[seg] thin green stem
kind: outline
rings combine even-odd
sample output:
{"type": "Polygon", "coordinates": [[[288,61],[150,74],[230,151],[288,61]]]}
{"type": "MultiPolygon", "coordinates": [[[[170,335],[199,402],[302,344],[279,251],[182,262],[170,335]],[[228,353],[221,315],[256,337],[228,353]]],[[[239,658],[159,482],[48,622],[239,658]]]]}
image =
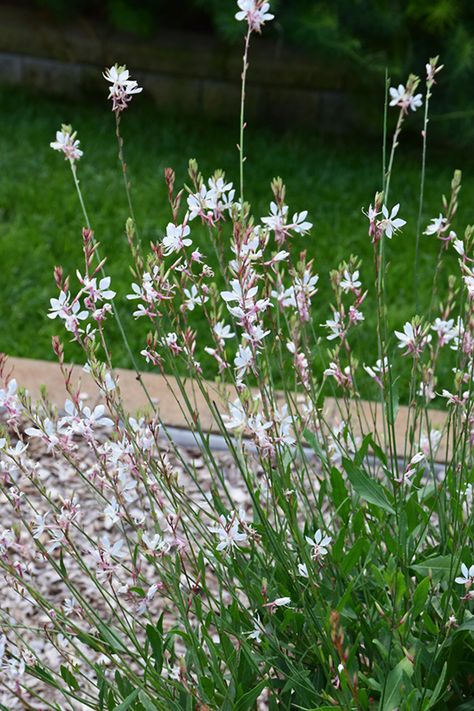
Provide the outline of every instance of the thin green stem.
{"type": "Polygon", "coordinates": [[[245,159],[244,152],[244,140],[245,118],[245,105],[246,83],[248,64],[248,54],[251,31],[249,26],[245,39],[243,62],[241,92],[240,117],[239,152],[240,185],[240,194],[241,210],[243,214],[244,190],[244,163],[245,159]]]}

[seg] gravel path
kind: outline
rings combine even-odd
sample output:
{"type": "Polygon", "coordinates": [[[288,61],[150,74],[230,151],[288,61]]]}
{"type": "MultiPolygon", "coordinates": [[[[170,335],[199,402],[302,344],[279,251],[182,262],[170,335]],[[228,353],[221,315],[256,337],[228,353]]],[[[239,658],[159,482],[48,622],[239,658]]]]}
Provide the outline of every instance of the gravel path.
{"type": "MultiPolygon", "coordinates": [[[[60,507],[65,500],[76,500],[81,504],[80,524],[87,534],[95,542],[112,531],[101,513],[91,488],[78,475],[72,465],[48,452],[39,439],[32,439],[28,448],[28,457],[37,474],[37,484],[46,488],[60,507]]],[[[74,660],[75,654],[66,642],[53,633],[50,618],[31,599],[24,590],[18,591],[13,582],[0,573],[1,616],[15,622],[18,630],[19,647],[25,657],[25,643],[29,644],[40,659],[46,660],[49,667],[59,667],[64,660],[55,647],[59,643],[67,659],[74,660]]],[[[60,607],[70,597],[67,588],[51,567],[41,556],[24,527],[18,527],[18,518],[7,498],[5,487],[0,486],[0,529],[20,530],[20,535],[15,544],[16,559],[25,571],[25,579],[31,576],[35,586],[52,603],[60,607]]],[[[198,449],[189,446],[179,448],[178,453],[196,472],[201,493],[184,470],[177,457],[171,454],[170,459],[188,496],[206,505],[205,499],[211,488],[211,477],[198,449]]],[[[23,676],[32,690],[20,700],[5,687],[7,675],[0,673],[0,703],[7,709],[34,709],[38,711],[47,711],[48,706],[34,697],[34,691],[41,693],[45,687],[41,681],[23,676]]],[[[225,477],[226,483],[237,506],[247,507],[249,498],[232,457],[227,451],[215,452],[215,458],[225,477]]],[[[85,598],[107,617],[107,611],[98,599],[97,590],[72,557],[68,560],[68,577],[78,586],[85,598]]],[[[30,479],[18,472],[16,485],[31,502],[39,504],[38,508],[42,511],[41,497],[30,479]]],[[[58,708],[79,711],[88,708],[79,702],[69,703],[48,689],[46,698],[59,704],[58,708]]],[[[93,456],[86,442],[78,442],[77,455],[85,467],[94,465],[93,456]]],[[[163,608],[163,599],[157,596],[149,609],[153,619],[163,608]]],[[[168,625],[172,624],[172,610],[166,608],[166,602],[163,609],[168,615],[168,625]]],[[[27,655],[27,661],[34,662],[34,655],[27,655]]],[[[153,567],[144,573],[153,576],[153,567]]],[[[168,448],[165,439],[162,448],[168,448]]],[[[90,650],[84,650],[90,659],[90,650]]]]}

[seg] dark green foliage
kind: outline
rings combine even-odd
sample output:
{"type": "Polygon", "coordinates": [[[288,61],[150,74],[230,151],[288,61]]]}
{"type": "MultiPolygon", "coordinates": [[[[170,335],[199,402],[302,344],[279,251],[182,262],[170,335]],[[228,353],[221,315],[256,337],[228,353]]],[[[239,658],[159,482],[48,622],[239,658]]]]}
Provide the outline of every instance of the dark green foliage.
{"type": "MultiPolygon", "coordinates": [[[[386,67],[397,81],[404,81],[410,70],[424,75],[424,66],[429,57],[439,55],[446,68],[439,79],[444,99],[437,101],[434,114],[460,113],[463,121],[463,131],[454,131],[451,119],[444,123],[446,137],[467,140],[474,108],[473,78],[474,74],[474,4],[469,0],[293,0],[274,0],[271,4],[276,20],[266,28],[266,36],[271,37],[326,63],[345,75],[345,88],[356,92],[365,87],[365,110],[370,112],[375,87],[379,87],[386,67]]],[[[111,0],[101,3],[96,0],[29,0],[30,4],[38,5],[66,21],[80,15],[110,24],[116,28],[146,36],[166,27],[214,33],[225,42],[237,43],[242,37],[242,28],[234,19],[237,4],[231,0],[184,0],[175,3],[168,0],[111,0]]]]}

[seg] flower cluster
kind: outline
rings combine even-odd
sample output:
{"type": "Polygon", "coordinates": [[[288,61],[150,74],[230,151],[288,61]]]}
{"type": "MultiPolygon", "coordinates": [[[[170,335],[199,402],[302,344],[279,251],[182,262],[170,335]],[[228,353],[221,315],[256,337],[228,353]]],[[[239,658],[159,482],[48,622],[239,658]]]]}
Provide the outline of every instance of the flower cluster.
{"type": "Polygon", "coordinates": [[[112,100],[112,110],[118,115],[127,108],[134,95],[138,94],[143,90],[135,80],[130,79],[130,75],[126,67],[115,64],[114,66],[107,68],[103,74],[104,78],[110,83],[108,98],[112,100]]]}
{"type": "Polygon", "coordinates": [[[65,154],[65,159],[74,162],[79,160],[83,156],[83,151],[79,149],[80,141],[76,138],[77,132],[73,132],[72,127],[69,125],[63,124],[60,130],[56,132],[56,140],[50,143],[51,148],[65,154]]]}
{"type": "Polygon", "coordinates": [[[250,31],[261,32],[261,29],[265,22],[271,21],[275,17],[269,11],[270,7],[270,3],[263,0],[238,0],[239,11],[236,13],[235,18],[240,21],[247,20],[250,31]]]}

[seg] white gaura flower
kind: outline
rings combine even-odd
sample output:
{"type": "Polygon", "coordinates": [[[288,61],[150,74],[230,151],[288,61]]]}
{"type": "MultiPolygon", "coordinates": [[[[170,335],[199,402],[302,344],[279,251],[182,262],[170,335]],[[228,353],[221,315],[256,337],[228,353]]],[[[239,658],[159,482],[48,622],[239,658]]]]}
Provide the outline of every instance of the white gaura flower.
{"type": "Polygon", "coordinates": [[[423,102],[422,99],[422,95],[423,94],[419,93],[418,94],[412,95],[409,100],[409,106],[412,111],[416,111],[416,109],[421,107],[423,102]]]}
{"type": "Polygon", "coordinates": [[[186,298],[185,302],[188,310],[193,311],[196,306],[200,306],[208,301],[208,297],[202,294],[199,294],[197,287],[193,283],[191,290],[187,289],[184,289],[184,294],[186,298]]]}
{"type": "Polygon", "coordinates": [[[11,658],[4,660],[1,668],[11,681],[17,680],[23,676],[25,672],[26,666],[25,662],[22,658],[17,660],[12,657],[11,658]]]}
{"type": "Polygon", "coordinates": [[[66,159],[70,160],[72,162],[79,160],[83,156],[83,151],[79,149],[80,141],[76,139],[77,133],[72,131],[72,126],[63,124],[60,131],[56,131],[56,141],[50,142],[50,147],[60,152],[64,153],[66,159]]]}
{"type": "MultiPolygon", "coordinates": [[[[54,319],[58,317],[64,320],[68,317],[71,309],[69,302],[70,297],[69,293],[67,294],[63,291],[61,291],[58,298],[50,298],[50,313],[47,314],[49,319],[54,319]]],[[[85,312],[86,316],[87,319],[87,312],[85,312]]]]}
{"type": "Polygon", "coordinates": [[[167,256],[175,252],[177,252],[192,244],[192,240],[188,236],[190,233],[190,227],[187,225],[175,225],[172,223],[168,223],[166,230],[166,235],[163,239],[162,243],[164,248],[164,255],[167,256]]]}
{"type": "Polygon", "coordinates": [[[332,540],[332,538],[328,536],[323,536],[322,530],[318,529],[314,535],[314,537],[305,536],[306,541],[312,548],[312,553],[311,555],[314,560],[318,560],[322,558],[327,555],[328,551],[327,547],[328,547],[332,540]]]}
{"type": "Polygon", "coordinates": [[[271,294],[272,298],[276,299],[280,307],[281,308],[296,307],[296,297],[295,290],[293,286],[291,286],[285,289],[282,283],[280,283],[277,289],[272,290],[271,294]]]}
{"type": "Polygon", "coordinates": [[[217,525],[209,527],[209,532],[217,534],[219,541],[217,548],[218,551],[229,551],[231,552],[241,544],[247,541],[247,534],[239,530],[239,518],[236,512],[234,511],[229,514],[227,518],[223,514],[219,517],[217,525]]]}
{"type": "Polygon", "coordinates": [[[47,446],[49,453],[59,444],[61,432],[56,428],[56,424],[47,417],[42,424],[42,428],[30,427],[25,429],[25,433],[30,437],[42,439],[47,446]]]}
{"type": "Polygon", "coordinates": [[[444,320],[437,317],[430,329],[437,333],[439,340],[439,345],[443,346],[448,343],[454,339],[456,335],[456,331],[454,327],[454,319],[444,320]]]}
{"type": "Polygon", "coordinates": [[[418,452],[412,457],[410,461],[407,465],[405,470],[403,474],[397,478],[394,478],[394,481],[400,484],[405,484],[410,487],[412,483],[412,478],[416,473],[416,466],[425,459],[425,454],[422,452],[418,452]]]}
{"type": "Polygon", "coordinates": [[[142,541],[146,547],[149,552],[154,553],[160,553],[164,554],[169,552],[170,548],[169,544],[166,542],[160,534],[149,535],[145,532],[142,537],[142,541]]]}
{"type": "Polygon", "coordinates": [[[120,508],[118,503],[115,497],[113,497],[111,502],[105,507],[104,512],[106,526],[109,527],[113,526],[116,522],[120,520],[120,508]]]}
{"type": "Polygon", "coordinates": [[[272,604],[278,607],[285,606],[289,605],[291,602],[291,598],[289,597],[282,597],[274,600],[271,604],[272,604]]]}
{"type": "Polygon", "coordinates": [[[223,347],[225,344],[225,340],[235,337],[235,333],[231,331],[231,327],[222,321],[215,324],[213,328],[214,333],[220,346],[223,347]]]}
{"type": "Polygon", "coordinates": [[[303,235],[310,231],[314,224],[306,220],[308,213],[307,209],[302,212],[293,214],[291,229],[298,234],[303,235]]]}
{"type": "Polygon", "coordinates": [[[49,530],[51,537],[47,544],[46,548],[48,553],[51,553],[62,546],[66,541],[63,531],[59,530],[49,530]]]}
{"type": "Polygon", "coordinates": [[[113,103],[112,110],[118,114],[125,109],[135,94],[140,93],[142,89],[135,80],[131,80],[129,72],[126,67],[116,64],[103,72],[104,77],[110,84],[108,97],[113,103]]]}
{"type": "Polygon", "coordinates": [[[399,84],[397,88],[394,87],[390,87],[389,91],[391,99],[389,106],[398,106],[404,109],[405,114],[409,108],[414,111],[422,105],[422,94],[412,94],[411,91],[407,90],[403,84],[399,84]]]}
{"type": "Polygon", "coordinates": [[[121,558],[125,556],[125,553],[122,549],[124,543],[123,539],[118,539],[112,545],[108,536],[109,535],[104,535],[101,540],[99,545],[99,549],[106,560],[110,560],[113,558],[121,558]]]}
{"type": "Polygon", "coordinates": [[[377,359],[375,366],[368,366],[364,364],[363,367],[367,374],[373,379],[381,386],[382,384],[380,376],[384,374],[388,370],[389,364],[387,355],[382,359],[377,359]]]}
{"type": "Polygon", "coordinates": [[[264,607],[268,607],[271,615],[275,612],[276,608],[285,607],[289,606],[291,603],[291,597],[281,597],[265,604],[264,607]]]}
{"type": "Polygon", "coordinates": [[[241,380],[247,372],[252,366],[254,358],[251,348],[248,346],[244,346],[240,345],[237,353],[235,357],[234,362],[235,368],[237,372],[237,379],[241,380]]]}
{"type": "Polygon", "coordinates": [[[397,88],[394,87],[390,87],[389,92],[391,97],[390,106],[395,106],[406,100],[406,92],[405,88],[403,84],[399,84],[397,88]]]}
{"type": "Polygon", "coordinates": [[[62,605],[63,611],[65,616],[69,616],[78,611],[78,606],[77,606],[75,598],[69,598],[65,599],[62,605]]]}
{"type": "Polygon", "coordinates": [[[442,432],[439,430],[433,429],[429,431],[429,435],[422,433],[420,437],[420,447],[426,457],[431,457],[437,450],[439,446],[442,436],[442,432]]]}
{"type": "Polygon", "coordinates": [[[471,300],[474,296],[474,276],[472,272],[468,274],[463,276],[462,278],[467,289],[470,298],[471,300]]]}
{"type": "Polygon", "coordinates": [[[352,275],[348,270],[344,270],[343,278],[340,282],[340,286],[342,290],[346,293],[350,291],[355,291],[361,287],[361,283],[359,280],[359,270],[355,270],[352,275]]]}
{"type": "Polygon", "coordinates": [[[254,624],[254,628],[249,632],[244,634],[250,639],[254,639],[257,644],[261,644],[262,627],[260,619],[257,614],[253,620],[254,624]]]}
{"type": "Polygon", "coordinates": [[[110,300],[116,296],[116,292],[110,289],[111,280],[111,276],[104,277],[99,280],[99,284],[97,284],[97,278],[90,278],[86,276],[82,277],[78,271],[77,275],[84,288],[88,293],[88,297],[92,303],[96,303],[97,301],[110,300]]]}
{"type": "Polygon", "coordinates": [[[431,219],[431,223],[427,226],[423,234],[430,235],[439,234],[446,230],[448,225],[448,221],[446,217],[444,217],[440,212],[439,217],[431,219]]]}
{"type": "Polygon", "coordinates": [[[238,0],[239,11],[235,14],[235,18],[239,21],[247,20],[251,32],[252,31],[260,32],[264,23],[271,20],[275,17],[268,12],[270,8],[270,3],[263,0],[238,0]]]}
{"type": "Polygon", "coordinates": [[[327,336],[327,340],[332,340],[339,337],[343,334],[344,328],[343,324],[341,321],[341,316],[339,312],[335,311],[333,313],[333,319],[328,319],[325,324],[321,324],[329,329],[331,333],[327,336]]]}
{"type": "Polygon", "coordinates": [[[229,404],[229,415],[223,415],[222,418],[226,428],[229,429],[241,430],[245,428],[247,424],[247,416],[240,400],[238,398],[229,404]]]}
{"type": "Polygon", "coordinates": [[[382,212],[384,219],[380,223],[381,228],[384,230],[385,234],[388,238],[392,238],[393,234],[406,224],[405,220],[396,217],[399,211],[400,204],[396,204],[392,209],[390,213],[385,205],[382,206],[382,212]]]}
{"type": "Polygon", "coordinates": [[[98,405],[92,410],[86,406],[82,408],[82,412],[85,423],[92,428],[93,427],[112,427],[114,423],[112,419],[104,415],[106,409],[104,405],[98,405]]]}
{"type": "Polygon", "coordinates": [[[455,582],[466,586],[471,587],[474,582],[474,565],[472,565],[468,568],[464,563],[461,566],[461,575],[455,578],[455,582]]]}
{"type": "Polygon", "coordinates": [[[35,514],[35,520],[32,526],[33,534],[33,539],[39,539],[45,531],[47,526],[46,521],[47,516],[48,518],[49,513],[48,511],[45,515],[35,514]]]}
{"type": "Polygon", "coordinates": [[[431,342],[431,335],[424,333],[422,326],[418,323],[406,322],[403,328],[403,332],[395,331],[395,335],[399,341],[398,346],[400,349],[407,348],[406,353],[403,355],[412,354],[419,355],[427,344],[431,342]]]}
{"type": "Polygon", "coordinates": [[[309,578],[309,575],[306,564],[303,563],[299,563],[298,566],[298,572],[299,576],[306,578],[309,578]]]}
{"type": "Polygon", "coordinates": [[[465,250],[463,241],[456,238],[453,242],[453,246],[456,251],[461,257],[465,257],[465,250]]]}
{"type": "Polygon", "coordinates": [[[279,442],[288,446],[292,446],[296,441],[293,435],[292,427],[293,425],[293,418],[288,412],[288,406],[285,402],[280,410],[276,409],[274,417],[278,440],[279,442]]]}
{"type": "Polygon", "coordinates": [[[104,385],[107,392],[110,392],[116,389],[116,383],[113,377],[109,371],[105,375],[104,381],[104,385]]]}

